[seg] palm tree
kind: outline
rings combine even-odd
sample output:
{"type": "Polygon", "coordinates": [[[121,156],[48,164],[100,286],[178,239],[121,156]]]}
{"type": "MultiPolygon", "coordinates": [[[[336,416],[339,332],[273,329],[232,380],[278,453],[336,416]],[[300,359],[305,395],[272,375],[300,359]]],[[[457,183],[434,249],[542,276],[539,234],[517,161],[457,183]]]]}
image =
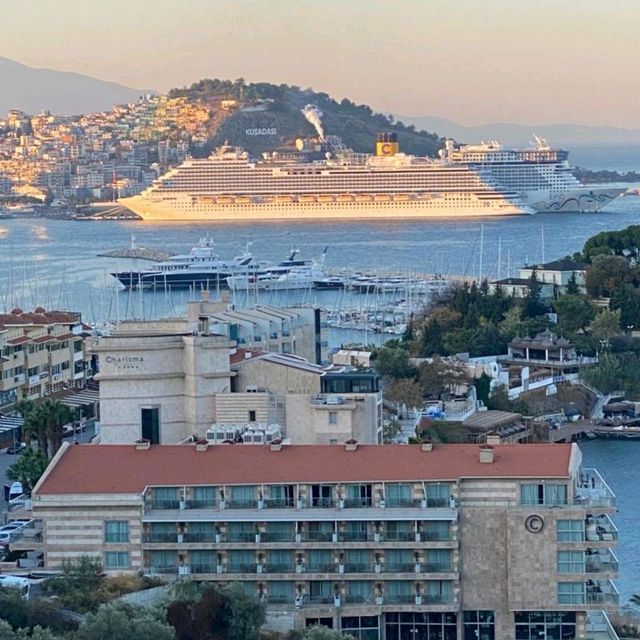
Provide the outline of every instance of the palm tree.
{"type": "Polygon", "coordinates": [[[28,448],[19,456],[17,461],[7,469],[7,478],[12,481],[16,481],[21,482],[24,493],[30,493],[48,466],[48,458],[42,450],[35,450],[28,448]]]}
{"type": "Polygon", "coordinates": [[[38,403],[31,403],[24,401],[16,409],[21,412],[25,420],[23,428],[25,440],[36,439],[38,443],[38,449],[46,455],[53,456],[61,446],[63,431],[62,426],[74,419],[71,409],[56,399],[46,399],[38,403]]]}

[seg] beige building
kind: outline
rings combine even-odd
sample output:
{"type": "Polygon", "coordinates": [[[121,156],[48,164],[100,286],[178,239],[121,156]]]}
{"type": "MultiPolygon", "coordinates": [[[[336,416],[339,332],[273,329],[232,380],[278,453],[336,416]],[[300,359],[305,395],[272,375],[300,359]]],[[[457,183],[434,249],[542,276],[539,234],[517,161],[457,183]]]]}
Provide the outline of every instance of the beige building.
{"type": "Polygon", "coordinates": [[[100,384],[101,443],[106,444],[126,444],[144,438],[155,444],[176,444],[194,436],[204,438],[213,425],[264,426],[279,425],[283,436],[293,443],[338,443],[353,438],[365,443],[379,443],[382,437],[382,400],[377,376],[369,372],[351,372],[344,368],[327,369],[294,355],[238,349],[225,335],[211,334],[212,325],[179,320],[123,321],[111,335],[93,339],[89,345],[92,353],[97,356],[99,370],[95,377],[100,384]]]}
{"type": "Polygon", "coordinates": [[[33,312],[24,312],[17,308],[6,314],[0,314],[0,409],[23,399],[35,400],[65,389],[84,387],[90,374],[89,360],[85,353],[84,344],[86,333],[79,313],[56,311],[48,311],[38,306],[33,312]]]}
{"type": "Polygon", "coordinates": [[[254,446],[150,446],[144,442],[133,446],[63,446],[33,492],[33,517],[42,523],[45,567],[59,568],[65,560],[87,555],[98,557],[109,573],[145,573],[173,580],[179,577],[225,584],[234,581],[267,603],[269,625],[283,630],[321,623],[365,640],[471,640],[616,637],[593,633],[596,620],[607,630],[605,612],[618,609],[618,594],[612,581],[619,572],[613,550],[618,533],[609,516],[616,511],[614,496],[596,470],[583,468],[578,445],[380,445],[254,446]]]}
{"type": "Polygon", "coordinates": [[[204,431],[215,419],[213,399],[215,393],[230,392],[229,348],[233,345],[225,337],[201,333],[184,320],[159,320],[155,321],[128,321],[120,323],[112,334],[93,340],[90,346],[92,353],[97,354],[99,371],[94,378],[100,382],[101,443],[131,443],[143,437],[154,443],[176,443],[204,431]]]}
{"type": "Polygon", "coordinates": [[[325,368],[311,364],[302,359],[282,354],[261,353],[239,350],[232,358],[232,395],[216,397],[216,423],[236,422],[243,416],[235,411],[244,411],[244,420],[262,422],[265,415],[268,422],[281,424],[284,436],[291,444],[335,444],[351,439],[368,444],[382,443],[382,398],[378,376],[370,371],[360,371],[345,367],[325,368]]]}

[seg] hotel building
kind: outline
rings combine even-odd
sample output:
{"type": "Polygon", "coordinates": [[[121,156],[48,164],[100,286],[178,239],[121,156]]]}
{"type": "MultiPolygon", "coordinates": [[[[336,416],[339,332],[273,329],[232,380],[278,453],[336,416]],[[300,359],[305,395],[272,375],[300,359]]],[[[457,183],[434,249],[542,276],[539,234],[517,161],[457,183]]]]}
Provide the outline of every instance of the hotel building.
{"type": "Polygon", "coordinates": [[[609,516],[615,512],[615,497],[596,470],[583,468],[578,445],[359,445],[352,440],[342,445],[209,446],[202,440],[191,446],[149,446],[148,441],[130,445],[63,446],[33,492],[33,517],[42,522],[45,568],[56,569],[66,560],[90,554],[101,559],[108,573],[146,573],[170,579],[203,580],[223,585],[236,581],[267,604],[268,626],[283,630],[321,623],[362,640],[452,640],[616,638],[604,612],[618,609],[618,594],[612,581],[619,570],[613,550],[618,533],[609,516]]]}

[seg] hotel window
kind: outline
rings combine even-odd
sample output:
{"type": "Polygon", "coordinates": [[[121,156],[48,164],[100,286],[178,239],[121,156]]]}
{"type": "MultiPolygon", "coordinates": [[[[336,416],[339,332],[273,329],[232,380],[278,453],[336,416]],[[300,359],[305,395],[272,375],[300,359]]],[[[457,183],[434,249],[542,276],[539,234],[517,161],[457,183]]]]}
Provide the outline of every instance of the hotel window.
{"type": "Polygon", "coordinates": [[[125,543],[129,542],[129,525],[128,521],[104,521],[104,537],[105,543],[125,543]]]}
{"type": "Polygon", "coordinates": [[[586,569],[585,564],[585,555],[583,551],[557,551],[557,573],[585,573],[586,569]]]}
{"type": "Polygon", "coordinates": [[[585,539],[585,531],[584,522],[581,520],[557,520],[557,542],[583,542],[585,539]]]}
{"type": "Polygon", "coordinates": [[[255,486],[251,485],[246,486],[233,486],[230,488],[231,500],[231,507],[250,507],[255,506],[255,486]]]}
{"type": "Polygon", "coordinates": [[[193,488],[193,498],[190,502],[190,506],[193,508],[203,508],[216,506],[216,488],[212,486],[197,486],[193,488]]]}
{"type": "Polygon", "coordinates": [[[328,420],[329,424],[335,425],[338,421],[338,417],[337,412],[333,412],[331,410],[328,414],[328,420]]]}
{"type": "Polygon", "coordinates": [[[385,485],[385,497],[387,506],[412,506],[411,485],[408,484],[393,483],[385,485]]]}
{"type": "Polygon", "coordinates": [[[350,636],[356,640],[378,640],[380,636],[379,627],[379,620],[378,616],[345,616],[341,618],[341,629],[344,635],[350,636]]]}
{"type": "Polygon", "coordinates": [[[130,565],[129,554],[128,552],[105,552],[104,557],[104,563],[106,569],[122,569],[129,568],[130,565]]]}
{"type": "Polygon", "coordinates": [[[585,592],[586,594],[585,584],[578,582],[560,582],[557,584],[558,604],[579,605],[585,604],[586,597],[585,592]]]}
{"type": "Polygon", "coordinates": [[[427,507],[450,507],[450,487],[448,484],[432,483],[426,485],[426,491],[427,507]]]}
{"type": "Polygon", "coordinates": [[[556,506],[567,504],[567,486],[563,484],[541,484],[525,484],[521,485],[521,503],[524,505],[533,505],[556,506]]]}
{"type": "Polygon", "coordinates": [[[464,640],[495,640],[495,615],[493,611],[464,611],[464,640]]]}

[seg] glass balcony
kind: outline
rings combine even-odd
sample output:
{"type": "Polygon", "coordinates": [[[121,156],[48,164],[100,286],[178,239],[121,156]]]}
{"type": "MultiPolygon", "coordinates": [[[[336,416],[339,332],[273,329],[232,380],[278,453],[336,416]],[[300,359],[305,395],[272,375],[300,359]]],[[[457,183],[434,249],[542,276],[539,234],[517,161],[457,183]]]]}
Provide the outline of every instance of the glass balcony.
{"type": "Polygon", "coordinates": [[[191,563],[191,572],[199,574],[215,574],[217,571],[215,563],[191,563]]]}
{"type": "Polygon", "coordinates": [[[230,563],[226,565],[227,573],[250,573],[252,574],[257,573],[257,563],[230,563]]]}
{"type": "Polygon", "coordinates": [[[150,566],[150,573],[155,574],[178,574],[178,564],[172,565],[150,566]]]}
{"type": "Polygon", "coordinates": [[[384,596],[384,600],[385,604],[415,604],[415,592],[410,594],[390,594],[384,596]]]}
{"type": "Polygon", "coordinates": [[[422,570],[423,572],[444,573],[452,571],[450,563],[427,563],[421,565],[422,570]]]}
{"type": "Polygon", "coordinates": [[[328,563],[310,563],[306,565],[306,571],[309,572],[326,573],[337,572],[336,566],[330,562],[328,563]]]}
{"type": "Polygon", "coordinates": [[[605,514],[599,516],[587,518],[585,525],[586,539],[587,542],[614,542],[618,540],[618,531],[617,529],[609,517],[605,514]]]}
{"type": "Polygon", "coordinates": [[[253,499],[248,500],[242,499],[238,499],[234,500],[230,499],[225,501],[225,507],[231,509],[253,509],[257,508],[257,500],[253,499]]]}
{"type": "Polygon", "coordinates": [[[264,501],[264,507],[268,509],[271,508],[293,508],[295,503],[293,498],[269,498],[264,501]]]}
{"type": "Polygon", "coordinates": [[[152,500],[149,505],[151,509],[176,510],[180,508],[180,500],[152,500]]]}
{"type": "Polygon", "coordinates": [[[183,540],[185,543],[216,542],[216,533],[184,533],[183,536],[183,540]]]}
{"type": "Polygon", "coordinates": [[[313,507],[322,508],[331,508],[334,506],[334,502],[333,498],[323,497],[312,498],[311,503],[313,507]]]}
{"type": "Polygon", "coordinates": [[[371,537],[367,531],[355,531],[353,532],[342,532],[338,534],[339,541],[344,542],[364,541],[368,541],[371,537]]]}
{"type": "Polygon", "coordinates": [[[215,499],[191,499],[186,501],[186,507],[189,509],[210,509],[216,507],[216,503],[215,499]]]}
{"type": "Polygon", "coordinates": [[[345,508],[364,508],[372,506],[372,497],[362,497],[360,498],[350,498],[344,499],[344,504],[345,508]]]}
{"type": "Polygon", "coordinates": [[[344,563],[344,573],[373,573],[374,571],[373,564],[367,563],[344,563]]]}
{"type": "Polygon", "coordinates": [[[587,554],[585,566],[587,573],[614,572],[618,572],[619,568],[619,564],[615,555],[610,551],[603,553],[599,553],[587,554]]]}
{"type": "Polygon", "coordinates": [[[241,533],[234,532],[230,532],[228,536],[228,542],[255,542],[256,536],[255,532],[253,533],[247,533],[239,532],[241,533]]]}
{"type": "Polygon", "coordinates": [[[351,604],[362,604],[367,605],[373,603],[374,597],[368,594],[347,594],[344,598],[345,602],[351,604]]]}
{"type": "Polygon", "coordinates": [[[585,585],[585,589],[584,602],[589,606],[593,606],[605,608],[617,607],[619,604],[619,594],[614,583],[610,580],[588,580],[585,585]]]}
{"type": "Polygon", "coordinates": [[[310,531],[302,538],[306,541],[313,542],[331,542],[333,538],[333,532],[310,531]]]}
{"type": "Polygon", "coordinates": [[[415,563],[411,562],[412,563],[388,563],[384,565],[384,572],[405,573],[414,573],[415,569],[415,563]]]}
{"type": "Polygon", "coordinates": [[[144,535],[144,541],[150,543],[177,543],[178,537],[177,531],[173,533],[155,532],[149,532],[144,535]]]}
{"type": "Polygon", "coordinates": [[[292,542],[296,536],[292,530],[291,532],[262,532],[260,535],[261,542],[292,542]]]}
{"type": "Polygon", "coordinates": [[[395,541],[404,542],[415,541],[416,537],[415,533],[412,531],[397,531],[395,532],[387,532],[383,537],[384,540],[389,541],[395,541]]]}
{"type": "Polygon", "coordinates": [[[261,571],[264,573],[295,573],[295,564],[291,563],[264,563],[260,566],[262,567],[261,571]]]}
{"type": "Polygon", "coordinates": [[[435,605],[440,604],[451,604],[453,601],[453,597],[451,593],[443,593],[439,594],[422,594],[422,604],[431,604],[435,605]]]}
{"type": "Polygon", "coordinates": [[[588,507],[615,507],[616,502],[615,495],[601,476],[596,469],[581,469],[579,478],[574,491],[574,504],[581,505],[588,507]]]}

